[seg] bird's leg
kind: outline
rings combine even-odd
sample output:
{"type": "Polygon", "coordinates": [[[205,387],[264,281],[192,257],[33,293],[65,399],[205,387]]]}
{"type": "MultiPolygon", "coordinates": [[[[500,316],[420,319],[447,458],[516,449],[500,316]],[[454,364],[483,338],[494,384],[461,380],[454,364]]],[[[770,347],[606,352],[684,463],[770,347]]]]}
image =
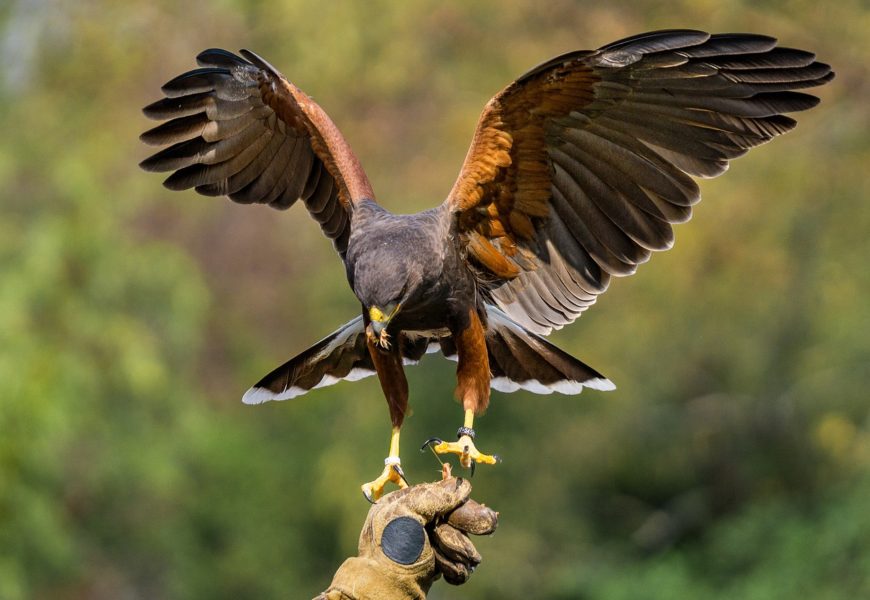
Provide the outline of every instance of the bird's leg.
{"type": "Polygon", "coordinates": [[[401,462],[399,456],[399,449],[400,427],[394,426],[392,430],[390,445],[389,455],[384,461],[384,470],[378,478],[361,486],[362,492],[365,497],[368,501],[373,503],[379,499],[383,494],[384,487],[390,482],[394,483],[401,488],[409,487],[401,467],[401,462]]]}
{"type": "Polygon", "coordinates": [[[454,442],[445,442],[437,438],[432,438],[425,443],[423,447],[430,446],[438,454],[452,453],[457,454],[463,467],[473,469],[476,464],[494,464],[500,461],[498,456],[484,454],[478,451],[474,443],[475,433],[473,427],[474,416],[485,411],[489,401],[490,387],[490,373],[484,327],[476,311],[472,309],[464,319],[451,328],[458,356],[456,397],[462,402],[465,413],[464,424],[457,432],[458,441],[454,442]]]}
{"type": "Polygon", "coordinates": [[[386,484],[391,481],[401,488],[409,487],[401,467],[399,455],[399,445],[400,431],[408,405],[408,387],[402,365],[402,358],[398,343],[388,347],[380,346],[370,324],[366,330],[368,348],[389,407],[392,427],[389,455],[384,461],[384,470],[378,478],[361,486],[363,494],[368,501],[375,502],[383,495],[386,484]]]}

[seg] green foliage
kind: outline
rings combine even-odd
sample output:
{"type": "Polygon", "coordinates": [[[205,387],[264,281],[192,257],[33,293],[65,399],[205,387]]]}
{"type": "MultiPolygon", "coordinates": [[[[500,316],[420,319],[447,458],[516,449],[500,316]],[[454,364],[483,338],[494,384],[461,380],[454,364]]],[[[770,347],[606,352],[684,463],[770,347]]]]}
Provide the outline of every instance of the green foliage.
{"type": "MultiPolygon", "coordinates": [[[[0,74],[0,208],[0,598],[301,598],[315,596],[354,547],[367,508],[357,486],[377,474],[389,438],[388,414],[376,381],[340,384],[289,403],[244,408],[237,399],[261,375],[358,312],[331,247],[300,208],[283,213],[167,191],[135,166],[147,153],[135,137],[149,125],[139,112],[166,79],[193,65],[193,56],[205,47],[252,48],[265,56],[326,107],[365,163],[381,202],[393,210],[412,211],[437,203],[450,188],[483,103],[505,83],[539,61],[569,49],[593,47],[642,30],[671,27],[759,31],[779,36],[786,45],[813,48],[839,72],[817,109],[799,117],[798,130],[735,162],[729,174],[703,185],[705,198],[691,224],[677,228],[677,246],[611,289],[588,315],[553,339],[616,381],[618,391],[571,397],[498,394],[478,426],[480,449],[502,453],[506,462],[475,476],[475,496],[500,510],[503,522],[497,536],[478,542],[486,562],[462,590],[436,583],[431,598],[791,598],[870,597],[870,418],[866,391],[870,385],[870,244],[867,37],[870,25],[863,3],[681,1],[624,3],[502,1],[316,2],[241,0],[139,3],[33,3],[20,0],[0,9],[5,68],[0,74]]],[[[430,356],[409,374],[414,412],[403,430],[403,464],[413,482],[437,478],[436,460],[414,449],[423,439],[453,432],[462,415],[452,399],[453,364],[430,356]]]]}

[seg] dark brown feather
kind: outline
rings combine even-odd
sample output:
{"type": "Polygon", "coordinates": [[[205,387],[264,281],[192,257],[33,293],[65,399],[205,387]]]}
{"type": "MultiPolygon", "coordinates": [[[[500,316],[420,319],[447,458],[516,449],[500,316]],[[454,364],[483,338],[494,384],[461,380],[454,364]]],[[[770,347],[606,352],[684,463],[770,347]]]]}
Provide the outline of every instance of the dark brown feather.
{"type": "Polygon", "coordinates": [[[388,405],[393,427],[401,427],[408,408],[408,384],[404,372],[400,346],[395,344],[388,349],[382,348],[374,337],[365,336],[369,354],[374,365],[385,397],[388,405]]]}
{"type": "MultiPolygon", "coordinates": [[[[249,404],[256,404],[272,400],[283,400],[298,397],[313,389],[332,385],[342,380],[353,381],[376,374],[376,368],[367,345],[363,319],[361,315],[347,323],[314,345],[275,369],[264,377],[245,394],[243,401],[249,404]]],[[[416,364],[426,352],[429,345],[434,339],[423,337],[411,340],[403,335],[397,345],[400,364],[416,364]]],[[[389,369],[397,369],[394,363],[389,369]]]]}
{"type": "Polygon", "coordinates": [[[578,394],[585,388],[604,390],[613,389],[613,384],[605,377],[579,360],[509,319],[504,313],[493,307],[487,307],[488,324],[487,335],[487,346],[490,357],[489,361],[493,378],[491,384],[493,389],[506,392],[522,389],[540,394],[549,394],[555,392],[566,394],[578,394]]]}
{"type": "Polygon", "coordinates": [[[462,404],[464,409],[474,411],[475,415],[483,414],[488,406],[490,395],[490,372],[484,327],[476,311],[472,308],[465,323],[452,332],[456,351],[458,357],[456,397],[462,404]]]}
{"type": "Polygon", "coordinates": [[[594,51],[579,51],[556,57],[529,71],[493,98],[484,109],[461,172],[446,202],[470,261],[485,271],[480,284],[490,298],[513,318],[536,333],[546,333],[573,321],[605,288],[609,275],[629,275],[655,251],[665,250],[673,244],[672,224],[687,221],[699,196],[697,184],[688,176],[715,177],[726,170],[729,161],[794,127],[794,121],[782,114],[815,107],[819,99],[796,90],[823,84],[833,77],[830,67],[803,51],[777,47],[774,37],[750,34],[709,34],[697,31],[671,30],[643,34],[615,42],[594,51]]]}
{"type": "Polygon", "coordinates": [[[144,112],[149,118],[168,121],[142,134],[142,141],[151,145],[169,145],[141,163],[142,168],[151,171],[175,171],[163,182],[170,190],[194,189],[201,194],[211,196],[226,195],[236,202],[265,204],[284,210],[301,198],[343,257],[349,235],[350,217],[354,203],[364,198],[375,199],[371,186],[357,159],[336,126],[321,108],[264,60],[252,52],[242,51],[245,59],[223,50],[210,49],[196,57],[201,67],[175,77],[162,87],[165,98],[146,107],[144,112]]]}

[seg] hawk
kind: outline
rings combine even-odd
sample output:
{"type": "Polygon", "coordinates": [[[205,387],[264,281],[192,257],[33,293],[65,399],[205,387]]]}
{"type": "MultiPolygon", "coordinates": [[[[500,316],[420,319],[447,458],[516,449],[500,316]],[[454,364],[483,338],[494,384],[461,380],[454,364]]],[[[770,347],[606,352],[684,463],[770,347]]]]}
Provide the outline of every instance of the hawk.
{"type": "Polygon", "coordinates": [[[372,186],[347,142],[323,109],[256,53],[209,49],[196,56],[200,67],[174,78],[161,88],[166,97],[144,108],[147,118],[166,121],[140,136],[147,145],[168,146],[140,163],[146,171],[173,172],[163,183],[170,190],[194,189],[200,194],[285,209],[300,200],[333,244],[345,265],[348,282],[361,305],[361,314],[261,379],[242,398],[248,404],[288,399],[337,382],[377,374],[389,407],[393,431],[382,474],[361,488],[370,501],[378,500],[388,482],[406,487],[399,456],[400,429],[408,406],[408,387],[403,368],[434,351],[458,362],[456,396],[465,412],[456,443],[430,439],[434,452],[456,454],[465,468],[499,461],[475,447],[474,419],[488,407],[490,391],[577,394],[584,388],[613,390],[609,379],[544,339],[549,333],[575,321],[608,287],[611,277],[629,275],[654,252],[672,247],[674,224],[687,221],[700,197],[696,178],[712,178],[725,172],[730,160],[796,126],[787,113],[810,109],[819,98],[795,90],[823,85],[835,75],[810,52],[777,46],[776,38],[752,34],[712,34],[688,29],[642,33],[590,51],[575,51],[550,59],[513,81],[485,105],[458,177],[442,205],[416,214],[394,214],[376,203],[372,186]]]}

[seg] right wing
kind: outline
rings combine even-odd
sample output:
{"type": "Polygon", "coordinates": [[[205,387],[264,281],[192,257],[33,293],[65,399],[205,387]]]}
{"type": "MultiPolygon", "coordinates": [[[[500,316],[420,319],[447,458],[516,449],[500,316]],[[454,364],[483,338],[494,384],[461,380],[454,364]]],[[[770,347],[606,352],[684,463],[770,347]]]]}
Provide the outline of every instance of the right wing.
{"type": "Polygon", "coordinates": [[[695,31],[660,31],[635,36],[592,51],[573,52],[553,59],[528,72],[492,99],[485,107],[460,174],[445,204],[470,261],[494,302],[514,321],[542,336],[575,320],[607,287],[611,277],[629,275],[655,251],[667,250],[673,243],[672,225],[689,220],[692,206],[701,199],[698,186],[691,177],[714,177],[725,171],[730,160],[795,127],[795,121],[783,114],[815,107],[818,98],[794,90],[823,85],[835,76],[828,65],[815,61],[812,53],[777,46],[774,38],[749,34],[711,34],[695,31]]]}
{"type": "Polygon", "coordinates": [[[343,258],[350,233],[350,219],[354,204],[363,199],[375,200],[372,188],[358,160],[336,126],[320,107],[269,64],[253,52],[242,50],[245,59],[224,50],[210,48],[197,56],[199,68],[176,77],[161,87],[166,97],[144,108],[143,112],[149,118],[166,122],[142,134],[141,140],[149,145],[170,146],[139,163],[146,171],[173,172],[163,183],[168,189],[177,190],[193,188],[202,195],[227,196],[235,202],[266,204],[284,210],[301,199],[343,258]]]}

